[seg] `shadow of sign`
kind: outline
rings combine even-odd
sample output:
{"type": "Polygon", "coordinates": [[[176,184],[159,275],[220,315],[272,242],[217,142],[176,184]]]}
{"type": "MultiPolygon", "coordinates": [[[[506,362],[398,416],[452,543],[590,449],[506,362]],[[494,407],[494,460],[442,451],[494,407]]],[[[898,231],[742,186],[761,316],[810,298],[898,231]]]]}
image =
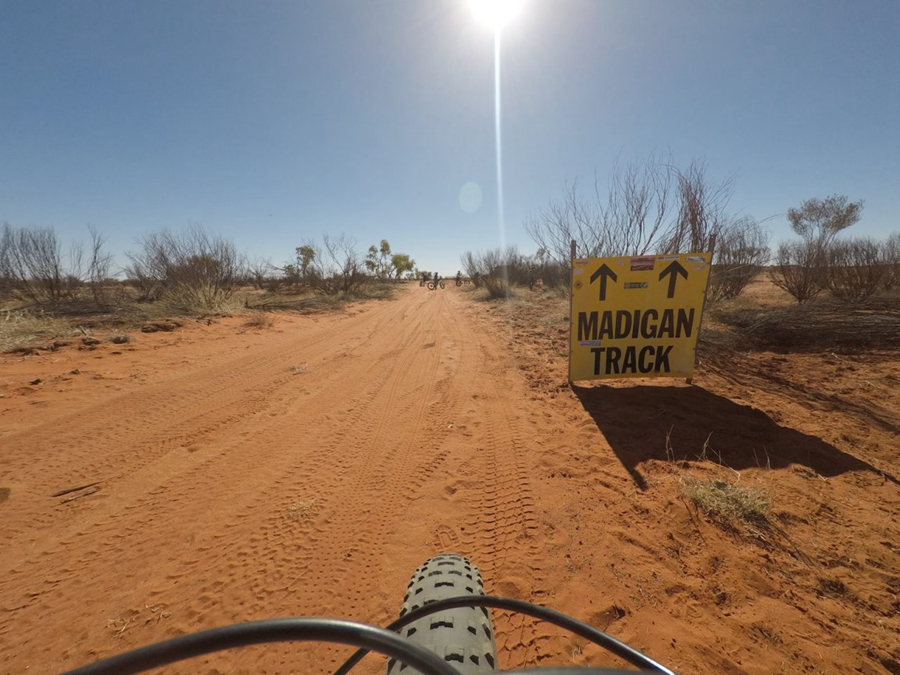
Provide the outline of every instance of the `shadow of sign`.
{"type": "Polygon", "coordinates": [[[792,465],[802,465],[827,478],[854,471],[870,471],[898,485],[897,479],[813,436],[779,425],[762,411],[737,403],[696,386],[690,387],[637,386],[625,388],[575,386],[571,388],[607,440],[615,454],[640,488],[646,489],[646,483],[638,468],[642,462],[653,459],[666,461],[666,436],[671,432],[670,440],[675,460],[697,461],[708,438],[712,450],[707,456],[736,470],[761,467],[782,468],[792,465]]]}

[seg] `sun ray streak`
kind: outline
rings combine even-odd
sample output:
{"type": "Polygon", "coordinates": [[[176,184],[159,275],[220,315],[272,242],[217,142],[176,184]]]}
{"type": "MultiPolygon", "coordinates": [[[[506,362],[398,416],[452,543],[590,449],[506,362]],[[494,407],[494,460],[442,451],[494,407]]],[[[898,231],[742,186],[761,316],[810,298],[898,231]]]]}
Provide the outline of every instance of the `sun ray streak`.
{"type": "Polygon", "coordinates": [[[501,103],[501,31],[496,29],[494,54],[495,60],[495,133],[496,155],[497,203],[498,232],[501,246],[505,251],[506,245],[503,180],[501,113],[502,108],[501,103]]]}

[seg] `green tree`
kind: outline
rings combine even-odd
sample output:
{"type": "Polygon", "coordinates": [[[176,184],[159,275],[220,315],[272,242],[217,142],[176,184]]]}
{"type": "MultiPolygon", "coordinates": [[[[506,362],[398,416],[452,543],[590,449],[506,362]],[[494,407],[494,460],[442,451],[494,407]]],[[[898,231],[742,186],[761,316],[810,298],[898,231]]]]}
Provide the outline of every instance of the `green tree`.
{"type": "Polygon", "coordinates": [[[863,201],[850,202],[847,196],[841,195],[833,195],[823,199],[812,198],[807,200],[798,208],[790,208],[787,214],[789,222],[793,231],[807,241],[812,240],[827,244],[840,232],[857,223],[860,219],[863,206],[863,201]]]}
{"type": "Polygon", "coordinates": [[[304,245],[296,248],[297,264],[300,276],[304,278],[308,275],[310,266],[316,257],[316,251],[311,245],[304,245]]]}
{"type": "Polygon", "coordinates": [[[378,249],[375,245],[371,245],[367,252],[365,263],[367,270],[371,273],[380,276],[379,271],[378,249]]]}
{"type": "Polygon", "coordinates": [[[799,241],[781,243],[776,253],[775,262],[769,273],[773,283],[787,292],[801,303],[816,298],[826,285],[836,236],[860,220],[863,202],[850,202],[847,196],[833,195],[823,199],[812,198],[805,201],[799,207],[788,209],[787,217],[792,230],[800,237],[799,241]]]}
{"type": "Polygon", "coordinates": [[[379,275],[382,278],[390,278],[393,270],[392,261],[392,253],[390,244],[386,239],[382,239],[380,243],[379,250],[380,257],[379,262],[379,275]]]}
{"type": "Polygon", "coordinates": [[[395,271],[393,261],[393,256],[390,244],[386,239],[382,239],[379,245],[371,245],[367,252],[365,263],[367,270],[381,279],[388,279],[395,275],[395,271]]]}
{"type": "Polygon", "coordinates": [[[395,279],[399,280],[404,273],[414,272],[415,266],[415,261],[411,259],[408,254],[393,254],[391,257],[391,266],[393,270],[393,274],[395,279]]]}

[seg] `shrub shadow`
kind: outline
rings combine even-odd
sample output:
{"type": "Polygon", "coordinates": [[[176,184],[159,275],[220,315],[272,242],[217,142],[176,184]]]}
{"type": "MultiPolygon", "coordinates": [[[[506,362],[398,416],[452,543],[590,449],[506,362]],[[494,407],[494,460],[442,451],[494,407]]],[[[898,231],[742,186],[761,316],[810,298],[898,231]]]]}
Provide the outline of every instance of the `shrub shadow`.
{"type": "Polygon", "coordinates": [[[606,386],[584,387],[573,385],[572,389],[585,409],[592,417],[614,452],[641,490],[646,489],[646,481],[637,469],[641,463],[652,459],[697,461],[709,439],[708,458],[736,470],[761,467],[784,468],[793,464],[805,466],[824,477],[832,477],[851,471],[870,471],[900,486],[897,479],[815,437],[780,425],[760,410],[734,402],[697,386],[687,387],[641,386],[614,388],[606,386]],[[667,456],[666,438],[669,433],[672,452],[667,456]]]}

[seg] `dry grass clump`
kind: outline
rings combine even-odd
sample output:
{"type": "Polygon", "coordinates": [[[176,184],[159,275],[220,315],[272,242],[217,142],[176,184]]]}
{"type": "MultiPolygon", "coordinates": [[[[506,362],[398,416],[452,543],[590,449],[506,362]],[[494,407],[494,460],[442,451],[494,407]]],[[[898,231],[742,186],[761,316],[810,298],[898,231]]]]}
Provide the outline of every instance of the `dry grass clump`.
{"type": "Polygon", "coordinates": [[[11,352],[39,341],[48,342],[56,339],[73,337],[78,334],[78,330],[65,320],[45,315],[36,315],[30,312],[16,311],[0,312],[0,352],[11,352]]]}
{"type": "Polygon", "coordinates": [[[295,292],[288,288],[278,293],[251,294],[244,298],[243,305],[245,309],[272,312],[294,312],[305,314],[342,310],[348,303],[370,300],[384,300],[393,298],[397,289],[397,284],[372,282],[352,292],[341,291],[331,294],[314,293],[307,290],[295,292]]]}
{"type": "Polygon", "coordinates": [[[715,318],[739,330],[744,346],[779,351],[811,351],[822,350],[851,352],[868,349],[891,349],[900,347],[900,299],[894,295],[886,295],[852,306],[830,300],[825,300],[783,307],[759,308],[744,308],[716,312],[715,318]]]}
{"type": "Polygon", "coordinates": [[[249,316],[244,325],[249,328],[262,329],[269,329],[275,326],[275,318],[271,313],[264,311],[256,311],[249,316]]]}
{"type": "Polygon", "coordinates": [[[681,485],[681,494],[692,501],[709,516],[725,525],[740,526],[752,532],[757,532],[768,524],[768,518],[772,505],[771,495],[764,490],[740,486],[720,480],[702,480],[684,476],[681,485]]]}
{"type": "Polygon", "coordinates": [[[316,504],[316,499],[314,498],[307,501],[294,503],[284,512],[284,518],[289,521],[305,520],[305,519],[309,518],[316,504]]]}

